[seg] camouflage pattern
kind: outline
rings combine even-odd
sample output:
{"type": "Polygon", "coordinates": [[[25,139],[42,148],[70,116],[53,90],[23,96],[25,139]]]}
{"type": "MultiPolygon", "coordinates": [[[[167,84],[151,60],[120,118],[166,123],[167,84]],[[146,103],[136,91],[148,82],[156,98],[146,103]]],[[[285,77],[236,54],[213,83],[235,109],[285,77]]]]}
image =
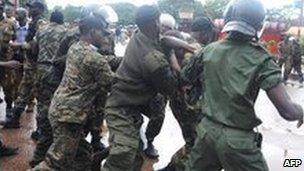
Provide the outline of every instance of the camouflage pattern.
{"type": "MultiPolygon", "coordinates": [[[[18,89],[18,97],[15,103],[14,109],[19,112],[13,114],[18,115],[20,115],[24,110],[27,104],[30,104],[33,100],[36,95],[36,86],[35,88],[36,80],[36,74],[37,70],[36,61],[38,54],[33,53],[33,49],[27,49],[26,52],[26,57],[24,63],[24,71],[22,79],[20,85],[18,89]]],[[[39,16],[38,18],[34,18],[29,24],[29,32],[26,38],[26,41],[29,45],[33,43],[33,40],[37,30],[41,27],[47,23],[41,18],[39,16]]]]}
{"type": "Polygon", "coordinates": [[[51,78],[48,78],[49,73],[59,45],[65,35],[66,31],[65,26],[54,23],[49,24],[44,26],[39,29],[36,34],[36,42],[38,46],[39,51],[38,55],[37,64],[36,86],[39,93],[37,93],[37,125],[40,129],[41,138],[39,140],[36,147],[32,161],[36,162],[42,161],[48,149],[52,142],[52,130],[48,118],[48,112],[52,97],[57,87],[56,85],[54,86],[50,81],[51,78]]]}
{"type": "MultiPolygon", "coordinates": [[[[93,47],[82,41],[79,41],[70,48],[66,64],[66,69],[61,83],[56,91],[51,105],[50,112],[51,118],[59,121],[60,122],[67,122],[83,124],[87,121],[88,117],[92,110],[92,104],[94,104],[95,98],[101,96],[99,97],[105,98],[107,94],[108,89],[107,89],[111,82],[112,77],[112,73],[105,58],[96,52],[94,52],[95,47],[93,47]],[[73,98],[69,97],[72,96],[73,98]]],[[[102,105],[95,104],[96,106],[102,108],[97,110],[102,112],[103,108],[102,105]]],[[[101,100],[97,103],[103,103],[101,100]]]]}
{"type": "MultiPolygon", "coordinates": [[[[51,161],[49,167],[53,168],[62,167],[58,170],[66,170],[63,168],[73,168],[73,161],[77,159],[76,151],[81,148],[81,144],[70,142],[79,142],[85,139],[86,135],[85,133],[88,128],[87,124],[94,112],[99,115],[103,115],[103,107],[107,94],[108,88],[111,83],[113,75],[105,58],[96,52],[96,48],[86,42],[80,41],[70,47],[66,63],[66,69],[61,83],[56,91],[52,100],[49,112],[49,117],[54,133],[54,141],[47,154],[45,161],[51,161]],[[65,125],[80,125],[73,131],[70,134],[75,134],[75,132],[79,133],[73,140],[69,141],[70,138],[69,132],[62,132],[56,128],[57,123],[65,125]],[[55,138],[59,134],[62,138],[55,138]],[[63,161],[65,164],[61,165],[63,161]],[[72,147],[70,145],[74,145],[76,145],[72,147]]],[[[82,158],[83,162],[91,160],[88,158],[82,158]]]]}
{"type": "MultiPolygon", "coordinates": [[[[1,75],[0,81],[1,85],[3,88],[5,101],[7,105],[7,109],[11,109],[12,107],[12,103],[16,100],[17,96],[18,87],[21,81],[22,75],[22,69],[13,69],[15,70],[2,68],[0,70],[2,77],[1,75]]],[[[6,61],[13,60],[14,58],[14,50],[9,44],[9,42],[13,39],[14,33],[14,25],[15,23],[10,20],[6,19],[3,19],[0,23],[0,53],[1,55],[0,60],[2,61],[6,61]]]]}
{"type": "Polygon", "coordinates": [[[141,125],[143,121],[141,113],[146,114],[142,107],[148,106],[158,92],[166,97],[175,97],[175,92],[177,85],[177,81],[172,72],[167,58],[163,52],[161,41],[155,40],[151,40],[138,30],[134,35],[128,44],[124,58],[117,71],[117,78],[116,82],[112,87],[111,93],[106,102],[106,119],[110,134],[109,142],[111,147],[109,156],[102,170],[105,171],[111,170],[120,171],[139,170],[142,162],[142,157],[141,153],[143,148],[139,134],[141,125]]]}
{"type": "Polygon", "coordinates": [[[32,171],[42,171],[40,170],[47,171],[58,170],[75,171],[79,171],[88,170],[91,166],[92,159],[91,157],[92,149],[89,143],[85,139],[86,135],[84,130],[83,125],[79,124],[51,121],[51,125],[53,129],[53,143],[50,148],[46,156],[46,159],[34,168],[33,167],[32,171]]]}
{"type": "MultiPolygon", "coordinates": [[[[79,27],[72,27],[67,33],[65,37],[62,41],[57,52],[56,58],[50,72],[50,80],[52,80],[52,82],[56,82],[57,86],[57,88],[62,78],[65,67],[66,59],[69,48],[74,44],[79,41],[80,34],[78,28],[79,27]]],[[[92,116],[88,122],[90,122],[89,130],[87,130],[91,133],[92,137],[91,143],[95,152],[100,149],[100,145],[101,133],[100,125],[102,125],[103,121],[103,116],[102,118],[98,111],[94,111],[96,112],[92,112],[92,116]]],[[[114,56],[114,46],[111,42],[111,38],[110,40],[107,36],[102,43],[102,48],[98,50],[98,54],[99,53],[105,57],[105,58],[108,62],[110,66],[112,71],[115,72],[118,67],[120,63],[122,58],[117,58],[119,57],[114,56]]],[[[98,103],[103,107],[105,106],[105,104],[98,103]]],[[[98,101],[97,99],[96,102],[98,101]]]]}
{"type": "Polygon", "coordinates": [[[154,138],[160,133],[163,123],[165,116],[165,110],[167,102],[167,100],[162,94],[158,93],[149,103],[148,106],[143,106],[142,109],[142,114],[143,114],[149,118],[149,121],[146,130],[145,134],[148,142],[153,142],[154,138]]]}

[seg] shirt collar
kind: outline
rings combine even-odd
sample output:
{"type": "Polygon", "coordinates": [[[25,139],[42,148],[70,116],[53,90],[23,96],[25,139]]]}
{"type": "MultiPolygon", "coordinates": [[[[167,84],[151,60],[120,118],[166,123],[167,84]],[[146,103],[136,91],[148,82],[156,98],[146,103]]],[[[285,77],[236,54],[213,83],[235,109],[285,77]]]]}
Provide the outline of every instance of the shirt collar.
{"type": "Polygon", "coordinates": [[[157,47],[160,45],[160,40],[153,40],[149,38],[138,29],[138,30],[135,31],[135,35],[136,33],[140,39],[147,43],[157,47]]]}

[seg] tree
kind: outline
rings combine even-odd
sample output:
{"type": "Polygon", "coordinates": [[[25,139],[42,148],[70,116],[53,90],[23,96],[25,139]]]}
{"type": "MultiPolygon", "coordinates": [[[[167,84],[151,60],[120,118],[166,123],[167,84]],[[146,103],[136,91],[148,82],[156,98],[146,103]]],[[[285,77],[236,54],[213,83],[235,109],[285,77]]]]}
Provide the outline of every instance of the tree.
{"type": "Polygon", "coordinates": [[[213,19],[220,18],[224,17],[223,16],[223,13],[226,7],[230,0],[205,0],[204,4],[203,2],[203,7],[204,13],[208,16],[213,19]]]}
{"type": "Polygon", "coordinates": [[[75,22],[73,21],[77,20],[81,18],[81,8],[83,7],[78,7],[70,5],[68,5],[64,8],[63,12],[65,19],[66,22],[75,22]]]}
{"type": "Polygon", "coordinates": [[[298,25],[299,23],[299,21],[300,9],[299,9],[292,5],[285,5],[285,6],[278,8],[276,8],[268,9],[266,15],[268,21],[273,21],[282,22],[288,25],[298,25]]]}
{"type": "Polygon", "coordinates": [[[130,3],[117,3],[113,4],[110,4],[110,5],[114,10],[117,13],[118,17],[119,20],[117,24],[122,25],[127,25],[134,24],[135,22],[135,12],[137,8],[136,6],[130,3]]]}
{"type": "Polygon", "coordinates": [[[159,0],[158,3],[158,5],[162,13],[168,13],[172,15],[177,21],[181,21],[180,20],[179,12],[182,11],[189,12],[193,12],[194,16],[194,17],[204,15],[204,12],[203,7],[200,1],[194,0],[159,0]]]}

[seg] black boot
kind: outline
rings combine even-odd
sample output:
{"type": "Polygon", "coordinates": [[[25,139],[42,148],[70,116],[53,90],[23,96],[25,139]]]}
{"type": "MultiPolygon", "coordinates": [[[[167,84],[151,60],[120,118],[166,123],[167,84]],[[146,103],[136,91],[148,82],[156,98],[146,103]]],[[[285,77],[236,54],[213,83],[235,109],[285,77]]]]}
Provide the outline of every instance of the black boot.
{"type": "Polygon", "coordinates": [[[102,161],[108,157],[109,155],[109,153],[110,147],[106,147],[108,148],[104,148],[102,151],[96,152],[94,153],[92,158],[93,158],[91,169],[93,171],[98,171],[100,170],[102,161]]]}
{"type": "Polygon", "coordinates": [[[0,158],[3,157],[10,156],[18,154],[18,148],[9,147],[9,146],[2,145],[0,148],[0,158]]]}
{"type": "Polygon", "coordinates": [[[155,148],[152,142],[153,141],[148,141],[147,146],[147,147],[144,151],[145,155],[150,158],[153,159],[157,159],[159,156],[158,152],[155,148]]]}
{"type": "Polygon", "coordinates": [[[5,121],[3,125],[4,127],[4,129],[16,129],[20,128],[20,117],[23,111],[23,110],[17,108],[13,108],[15,109],[12,109],[12,116],[5,121]]]}

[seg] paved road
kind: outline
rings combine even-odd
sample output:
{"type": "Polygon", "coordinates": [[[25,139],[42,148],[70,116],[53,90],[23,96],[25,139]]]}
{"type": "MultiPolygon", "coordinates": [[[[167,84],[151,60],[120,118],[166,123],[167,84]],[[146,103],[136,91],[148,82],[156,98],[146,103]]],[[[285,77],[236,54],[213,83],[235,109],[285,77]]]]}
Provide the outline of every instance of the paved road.
{"type": "MultiPolygon", "coordinates": [[[[277,171],[291,171],[304,170],[304,166],[297,168],[282,168],[283,164],[284,158],[300,158],[304,161],[304,128],[296,129],[296,123],[289,123],[285,121],[280,117],[272,104],[267,98],[265,92],[261,91],[256,106],[256,110],[259,117],[263,120],[263,125],[258,129],[264,134],[263,151],[266,159],[269,165],[270,170],[277,171]]],[[[28,167],[28,161],[30,160],[35,143],[29,138],[31,131],[35,128],[34,114],[24,114],[22,118],[22,129],[18,130],[0,130],[0,131],[5,143],[20,147],[20,154],[14,157],[4,158],[0,160],[0,171],[25,171],[28,167]]],[[[168,108],[164,125],[161,132],[154,142],[160,153],[160,158],[159,162],[153,168],[160,168],[164,166],[169,162],[171,157],[184,143],[180,129],[170,110],[168,108]]],[[[304,106],[304,88],[301,89],[288,86],[286,87],[293,100],[304,106]]],[[[0,104],[0,120],[4,119],[4,104],[0,104]]],[[[144,123],[143,130],[146,124],[146,122],[144,123]]]]}

